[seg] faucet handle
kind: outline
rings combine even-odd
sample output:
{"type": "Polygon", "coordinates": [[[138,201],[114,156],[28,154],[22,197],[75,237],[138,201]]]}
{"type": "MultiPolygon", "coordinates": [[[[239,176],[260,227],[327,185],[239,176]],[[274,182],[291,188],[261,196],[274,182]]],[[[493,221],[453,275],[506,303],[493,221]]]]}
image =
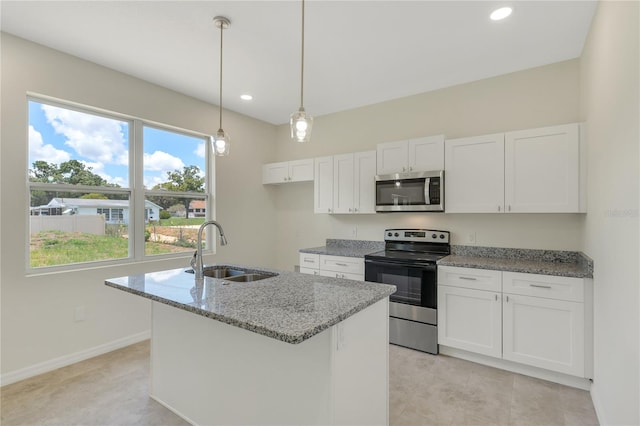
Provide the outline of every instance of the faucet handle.
{"type": "Polygon", "coordinates": [[[197,249],[194,253],[190,262],[191,267],[195,270],[197,263],[197,253],[198,255],[197,249]]]}

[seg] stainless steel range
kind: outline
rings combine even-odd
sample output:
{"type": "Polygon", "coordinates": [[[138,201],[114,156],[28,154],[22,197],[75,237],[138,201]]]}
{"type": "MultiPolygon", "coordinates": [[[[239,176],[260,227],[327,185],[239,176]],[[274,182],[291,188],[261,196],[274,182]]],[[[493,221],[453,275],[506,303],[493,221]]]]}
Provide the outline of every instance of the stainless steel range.
{"type": "Polygon", "coordinates": [[[437,333],[437,260],[450,254],[449,232],[423,229],[386,229],[385,234],[385,251],[365,255],[365,280],[369,281],[395,285],[398,291],[390,297],[389,309],[390,313],[389,333],[391,343],[434,354],[438,354],[437,333]]]}

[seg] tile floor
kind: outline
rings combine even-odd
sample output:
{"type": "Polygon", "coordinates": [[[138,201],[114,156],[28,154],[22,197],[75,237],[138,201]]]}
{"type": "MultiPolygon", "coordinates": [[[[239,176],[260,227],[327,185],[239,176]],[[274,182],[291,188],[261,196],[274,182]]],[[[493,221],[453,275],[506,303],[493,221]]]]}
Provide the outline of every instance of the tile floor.
{"type": "MultiPolygon", "coordinates": [[[[597,425],[597,419],[588,393],[583,391],[507,372],[444,356],[435,356],[390,345],[390,425],[597,425]]],[[[1,388],[0,422],[3,426],[78,425],[138,425],[179,426],[187,423],[148,397],[149,363],[149,342],[147,341],[1,388]]]]}

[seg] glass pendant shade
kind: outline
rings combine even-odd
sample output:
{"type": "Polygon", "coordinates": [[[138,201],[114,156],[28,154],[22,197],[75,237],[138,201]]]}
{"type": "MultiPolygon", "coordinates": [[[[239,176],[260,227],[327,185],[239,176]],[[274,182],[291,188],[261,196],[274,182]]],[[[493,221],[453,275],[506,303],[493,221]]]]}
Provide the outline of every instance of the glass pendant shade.
{"type": "Polygon", "coordinates": [[[313,125],[313,117],[305,112],[304,108],[301,107],[298,111],[291,114],[290,120],[291,138],[296,142],[304,143],[305,142],[309,142],[311,138],[311,133],[313,125]]]}
{"type": "Polygon", "coordinates": [[[229,154],[230,139],[229,135],[225,133],[223,129],[219,129],[215,136],[211,136],[211,145],[215,156],[225,156],[229,154]]]}

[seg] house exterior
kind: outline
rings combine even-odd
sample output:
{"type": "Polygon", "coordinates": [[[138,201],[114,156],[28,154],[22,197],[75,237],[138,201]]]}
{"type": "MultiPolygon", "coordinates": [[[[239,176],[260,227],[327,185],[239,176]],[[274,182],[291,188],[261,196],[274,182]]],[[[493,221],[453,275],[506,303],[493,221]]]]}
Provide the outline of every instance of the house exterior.
{"type": "Polygon", "coordinates": [[[206,202],[203,200],[192,200],[189,204],[189,209],[188,211],[189,217],[206,217],[206,202]]]}
{"type": "MultiPolygon", "coordinates": [[[[51,216],[58,215],[103,215],[107,224],[123,224],[127,225],[129,222],[129,200],[92,199],[72,198],[53,198],[48,204],[40,206],[31,207],[31,215],[47,215],[51,216]]],[[[145,222],[160,220],[159,219],[160,206],[148,200],[145,200],[145,222]]]]}

